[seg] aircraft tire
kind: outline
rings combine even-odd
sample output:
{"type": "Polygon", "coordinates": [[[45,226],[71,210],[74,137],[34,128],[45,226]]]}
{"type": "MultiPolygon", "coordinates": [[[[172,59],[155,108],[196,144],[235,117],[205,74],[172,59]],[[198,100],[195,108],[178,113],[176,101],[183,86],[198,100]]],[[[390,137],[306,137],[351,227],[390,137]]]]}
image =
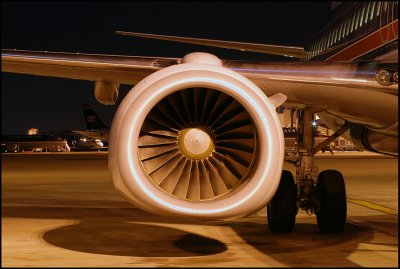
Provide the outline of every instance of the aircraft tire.
{"type": "Polygon", "coordinates": [[[288,233],[292,231],[294,227],[296,214],[297,214],[297,193],[295,184],[293,176],[291,172],[283,169],[282,173],[280,183],[276,192],[273,198],[267,205],[267,213],[268,225],[271,232],[276,233],[288,233]]]}
{"type": "Polygon", "coordinates": [[[347,205],[345,185],[344,179],[342,175],[339,171],[335,170],[325,170],[320,173],[318,177],[317,186],[321,201],[321,207],[317,214],[317,220],[318,226],[321,232],[328,233],[333,233],[342,232],[345,227],[347,211],[347,205]]]}

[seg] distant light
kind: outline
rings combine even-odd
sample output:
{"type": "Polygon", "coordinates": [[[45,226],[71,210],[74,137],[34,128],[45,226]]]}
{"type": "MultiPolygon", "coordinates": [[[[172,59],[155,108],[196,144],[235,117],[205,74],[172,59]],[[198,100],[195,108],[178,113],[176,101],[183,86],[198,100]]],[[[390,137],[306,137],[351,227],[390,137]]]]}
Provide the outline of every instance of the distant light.
{"type": "Polygon", "coordinates": [[[28,135],[37,135],[39,131],[38,132],[38,128],[31,128],[29,129],[28,130],[28,135]]]}
{"type": "Polygon", "coordinates": [[[317,121],[312,121],[312,126],[314,126],[314,127],[318,125],[317,121]]]}

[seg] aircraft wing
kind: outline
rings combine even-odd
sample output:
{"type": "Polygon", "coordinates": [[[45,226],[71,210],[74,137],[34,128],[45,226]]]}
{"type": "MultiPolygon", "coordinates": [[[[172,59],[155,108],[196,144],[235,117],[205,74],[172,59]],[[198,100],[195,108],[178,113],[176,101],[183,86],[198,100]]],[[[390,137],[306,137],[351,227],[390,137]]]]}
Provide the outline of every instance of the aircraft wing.
{"type": "MultiPolygon", "coordinates": [[[[383,70],[396,70],[397,67],[380,65],[372,62],[358,63],[312,62],[274,62],[238,61],[223,60],[223,65],[227,68],[242,74],[254,82],[269,96],[278,93],[284,93],[287,97],[286,107],[302,108],[306,107],[311,108],[318,112],[323,112],[341,119],[364,125],[377,131],[397,135],[398,109],[398,84],[377,81],[377,73],[383,70]]],[[[11,50],[2,49],[2,71],[7,72],[45,76],[86,80],[134,85],[150,74],[165,67],[180,63],[180,58],[145,57],[70,53],[63,53],[11,50]]]]}
{"type": "Polygon", "coordinates": [[[2,49],[2,72],[6,72],[44,76],[96,81],[102,81],[133,85],[148,75],[162,68],[178,63],[179,59],[173,58],[140,57],[128,56],[104,55],[73,53],[43,52],[36,51],[8,50],[2,49]]]}

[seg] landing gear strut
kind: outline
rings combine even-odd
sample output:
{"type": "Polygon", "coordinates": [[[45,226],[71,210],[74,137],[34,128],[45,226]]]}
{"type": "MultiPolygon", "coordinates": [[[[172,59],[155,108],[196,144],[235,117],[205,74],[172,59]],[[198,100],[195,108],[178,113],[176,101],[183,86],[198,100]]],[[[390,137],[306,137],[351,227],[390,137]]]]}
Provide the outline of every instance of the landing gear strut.
{"type": "Polygon", "coordinates": [[[295,184],[293,184],[293,175],[288,171],[283,171],[280,184],[274,197],[267,206],[268,222],[271,232],[288,232],[292,231],[295,223],[295,216],[300,208],[306,211],[309,215],[316,214],[319,231],[329,233],[343,231],[345,226],[347,210],[346,193],[344,180],[342,175],[339,171],[333,170],[325,170],[319,173],[318,166],[315,165],[314,154],[323,148],[337,137],[349,129],[346,124],[320,144],[314,147],[314,128],[312,125],[314,118],[314,112],[305,110],[299,110],[297,116],[298,116],[296,145],[296,156],[286,160],[296,165],[296,177],[295,184]]]}

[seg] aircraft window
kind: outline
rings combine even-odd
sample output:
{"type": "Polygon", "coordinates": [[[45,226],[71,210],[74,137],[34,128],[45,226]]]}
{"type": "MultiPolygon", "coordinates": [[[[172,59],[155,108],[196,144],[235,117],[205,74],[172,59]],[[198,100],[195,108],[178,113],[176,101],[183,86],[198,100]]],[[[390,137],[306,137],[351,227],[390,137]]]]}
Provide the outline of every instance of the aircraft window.
{"type": "Polygon", "coordinates": [[[365,25],[368,21],[369,14],[370,8],[371,3],[369,3],[365,13],[365,18],[364,23],[365,25]]]}
{"type": "Polygon", "coordinates": [[[328,48],[329,35],[326,35],[325,38],[325,49],[328,48]]]}
{"type": "Polygon", "coordinates": [[[357,30],[358,28],[358,23],[360,15],[360,10],[361,9],[357,10],[357,13],[355,23],[355,29],[353,30],[357,30]]]}
{"type": "Polygon", "coordinates": [[[381,4],[383,2],[379,1],[377,2],[376,15],[377,16],[380,14],[381,4]]]}
{"type": "Polygon", "coordinates": [[[336,28],[335,28],[331,31],[333,31],[332,34],[332,47],[334,45],[335,41],[335,36],[336,28]]]}
{"type": "Polygon", "coordinates": [[[374,14],[375,4],[377,3],[373,2],[372,5],[370,15],[370,20],[372,20],[374,16],[374,14]]]}
{"type": "Polygon", "coordinates": [[[339,37],[340,25],[336,28],[335,35],[335,44],[339,41],[339,37]]]}
{"type": "Polygon", "coordinates": [[[341,38],[341,32],[342,24],[340,24],[337,31],[337,43],[341,38]]]}
{"type": "Polygon", "coordinates": [[[324,40],[322,36],[321,40],[321,44],[320,42],[321,46],[320,45],[321,48],[321,52],[324,48],[323,49],[324,44],[324,40]]]}
{"type": "Polygon", "coordinates": [[[353,32],[354,28],[354,24],[356,17],[356,12],[354,12],[352,19],[351,27],[350,32],[351,34],[353,32]]]}
{"type": "Polygon", "coordinates": [[[365,10],[366,7],[364,6],[361,12],[361,14],[359,22],[359,23],[360,28],[363,24],[363,22],[365,10]]]}
{"type": "Polygon", "coordinates": [[[346,37],[348,35],[350,31],[351,21],[351,16],[347,21],[346,34],[345,32],[346,37]]]}
{"type": "Polygon", "coordinates": [[[341,25],[340,24],[340,29],[339,40],[343,38],[344,29],[345,25],[343,21],[341,25]]]}
{"type": "Polygon", "coordinates": [[[324,37],[324,48],[325,50],[328,46],[327,41],[328,41],[328,37],[326,34],[324,37]]]}
{"type": "Polygon", "coordinates": [[[340,27],[336,27],[334,31],[334,40],[333,44],[336,44],[337,40],[338,28],[340,27]]]}
{"type": "Polygon", "coordinates": [[[340,35],[341,39],[344,37],[346,26],[346,21],[344,21],[342,25],[343,27],[341,29],[341,37],[340,35]]]}

